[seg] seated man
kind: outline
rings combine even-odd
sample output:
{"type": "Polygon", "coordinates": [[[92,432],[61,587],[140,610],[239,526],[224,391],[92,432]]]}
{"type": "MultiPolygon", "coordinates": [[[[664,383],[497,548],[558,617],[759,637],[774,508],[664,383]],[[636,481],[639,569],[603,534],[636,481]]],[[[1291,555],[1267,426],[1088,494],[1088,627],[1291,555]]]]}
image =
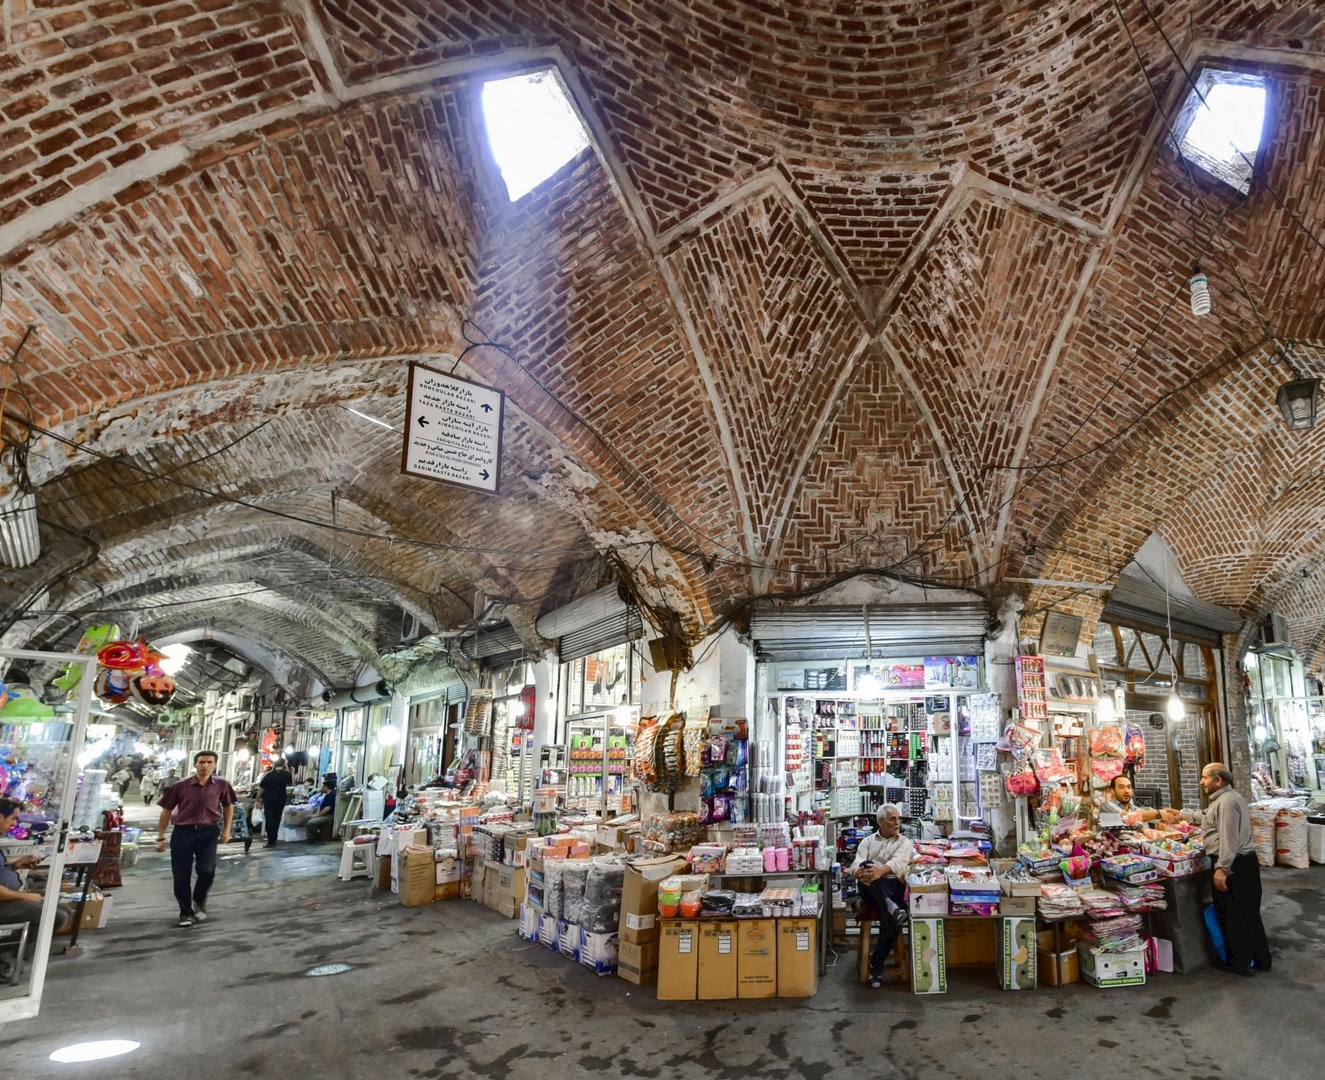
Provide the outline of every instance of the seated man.
{"type": "Polygon", "coordinates": [[[878,941],[870,957],[869,984],[873,989],[881,986],[883,965],[892,950],[901,927],[909,915],[902,906],[907,871],[914,854],[914,846],[908,838],[900,834],[901,816],[899,808],[891,803],[879,807],[877,815],[877,834],[861,841],[849,871],[859,882],[862,901],[868,905],[879,925],[878,941]]]}
{"type": "Polygon", "coordinates": [[[310,830],[309,834],[323,823],[331,821],[334,815],[335,797],[335,786],[329,781],[324,781],[319,791],[313,795],[305,805],[286,808],[283,817],[283,824],[290,826],[305,826],[310,830]]]}
{"type": "Polygon", "coordinates": [[[1121,815],[1125,824],[1130,825],[1156,821],[1160,816],[1160,812],[1156,809],[1134,805],[1133,800],[1133,783],[1126,775],[1119,774],[1111,781],[1107,790],[1107,795],[1100,807],[1100,813],[1115,813],[1121,815]]]}
{"type": "MultiPolygon", "coordinates": [[[[35,953],[37,933],[42,910],[43,898],[40,893],[24,891],[17,871],[35,866],[41,859],[32,855],[24,856],[8,861],[0,850],[0,924],[29,923],[29,929],[24,959],[30,960],[35,953]]],[[[23,805],[9,798],[0,798],[0,838],[5,835],[15,826],[23,805]]],[[[55,928],[57,932],[64,930],[74,913],[67,905],[59,905],[55,928]]],[[[0,957],[0,968],[4,968],[3,976],[8,977],[8,957],[0,957]]]]}

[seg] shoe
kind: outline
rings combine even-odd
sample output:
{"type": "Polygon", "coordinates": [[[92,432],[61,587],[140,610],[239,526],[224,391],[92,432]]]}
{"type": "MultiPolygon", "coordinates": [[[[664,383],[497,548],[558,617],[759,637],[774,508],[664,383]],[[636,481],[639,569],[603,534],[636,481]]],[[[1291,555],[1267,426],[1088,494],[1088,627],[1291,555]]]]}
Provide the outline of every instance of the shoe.
{"type": "Polygon", "coordinates": [[[181,915],[176,925],[180,928],[185,928],[192,927],[195,921],[193,915],[181,915]]]}
{"type": "Polygon", "coordinates": [[[209,916],[204,906],[195,903],[193,909],[193,920],[200,923],[207,921],[209,916]]]}
{"type": "Polygon", "coordinates": [[[894,912],[894,917],[896,924],[899,929],[905,927],[909,922],[909,913],[905,908],[900,908],[894,912]]]}
{"type": "Polygon", "coordinates": [[[1233,964],[1224,964],[1219,966],[1224,972],[1246,977],[1251,977],[1255,975],[1255,970],[1249,967],[1232,965],[1233,964]]]}
{"type": "Polygon", "coordinates": [[[878,989],[882,987],[883,983],[882,977],[878,975],[872,975],[868,981],[868,986],[872,989],[878,989]]]}

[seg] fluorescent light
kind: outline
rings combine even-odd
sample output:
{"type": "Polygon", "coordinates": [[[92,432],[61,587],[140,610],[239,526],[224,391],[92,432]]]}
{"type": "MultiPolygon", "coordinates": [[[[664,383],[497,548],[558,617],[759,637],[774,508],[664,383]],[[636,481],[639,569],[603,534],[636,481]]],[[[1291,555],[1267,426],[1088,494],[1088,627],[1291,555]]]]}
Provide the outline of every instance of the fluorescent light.
{"type": "Polygon", "coordinates": [[[400,739],[400,730],[394,725],[390,724],[386,724],[378,731],[377,740],[379,746],[392,746],[398,743],[400,739]]]}
{"type": "Polygon", "coordinates": [[[399,433],[397,429],[392,425],[382,420],[362,412],[349,406],[341,405],[340,407],[346,411],[364,420],[394,432],[399,433]]]}
{"type": "Polygon", "coordinates": [[[62,1047],[50,1054],[50,1060],[62,1063],[80,1063],[100,1060],[129,1053],[139,1048],[140,1043],[127,1040],[101,1040],[62,1047]]]}
{"type": "Polygon", "coordinates": [[[555,70],[550,68],[541,71],[484,83],[481,97],[489,143],[512,202],[527,194],[579,154],[588,144],[588,137],[555,70]]]}
{"type": "Polygon", "coordinates": [[[158,650],[167,658],[159,664],[165,673],[172,676],[178,673],[186,664],[193,650],[188,646],[182,643],[175,643],[158,650]]]}

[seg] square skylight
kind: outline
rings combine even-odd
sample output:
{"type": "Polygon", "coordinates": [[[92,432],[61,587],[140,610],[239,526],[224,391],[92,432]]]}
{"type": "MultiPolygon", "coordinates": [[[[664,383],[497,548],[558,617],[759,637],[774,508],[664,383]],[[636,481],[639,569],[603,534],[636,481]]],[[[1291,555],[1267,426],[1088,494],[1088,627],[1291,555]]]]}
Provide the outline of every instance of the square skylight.
{"type": "Polygon", "coordinates": [[[588,136],[555,69],[548,68],[541,71],[485,82],[481,97],[489,143],[512,202],[516,201],[553,175],[588,145],[588,136]]]}
{"type": "Polygon", "coordinates": [[[1248,191],[1263,139],[1267,99],[1266,82],[1259,76],[1207,69],[1197,79],[1197,88],[1192,90],[1180,113],[1175,133],[1178,151],[1186,159],[1244,194],[1248,191]]]}

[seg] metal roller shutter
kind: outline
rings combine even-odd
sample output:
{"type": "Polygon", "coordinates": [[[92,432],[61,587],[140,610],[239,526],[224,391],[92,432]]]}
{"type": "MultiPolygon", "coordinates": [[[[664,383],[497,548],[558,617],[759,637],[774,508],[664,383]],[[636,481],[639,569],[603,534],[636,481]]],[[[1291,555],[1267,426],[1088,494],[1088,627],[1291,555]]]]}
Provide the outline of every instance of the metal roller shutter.
{"type": "Polygon", "coordinates": [[[982,655],[988,622],[987,607],[982,601],[921,605],[917,604],[839,607],[811,607],[754,612],[751,619],[751,634],[760,660],[834,659],[866,658],[867,645],[865,614],[867,609],[869,621],[869,648],[875,658],[935,655],[982,655]]]}
{"type": "Polygon", "coordinates": [[[616,614],[594,624],[564,635],[558,641],[558,655],[561,662],[565,663],[642,637],[644,633],[643,621],[637,608],[629,607],[622,610],[616,614]]]}
{"type": "Polygon", "coordinates": [[[1223,634],[1238,633],[1243,625],[1243,618],[1234,611],[1196,598],[1168,595],[1160,588],[1124,573],[1117,580],[1103,609],[1102,620],[1118,624],[1151,626],[1164,631],[1171,625],[1173,634],[1185,639],[1220,646],[1223,634]]]}

